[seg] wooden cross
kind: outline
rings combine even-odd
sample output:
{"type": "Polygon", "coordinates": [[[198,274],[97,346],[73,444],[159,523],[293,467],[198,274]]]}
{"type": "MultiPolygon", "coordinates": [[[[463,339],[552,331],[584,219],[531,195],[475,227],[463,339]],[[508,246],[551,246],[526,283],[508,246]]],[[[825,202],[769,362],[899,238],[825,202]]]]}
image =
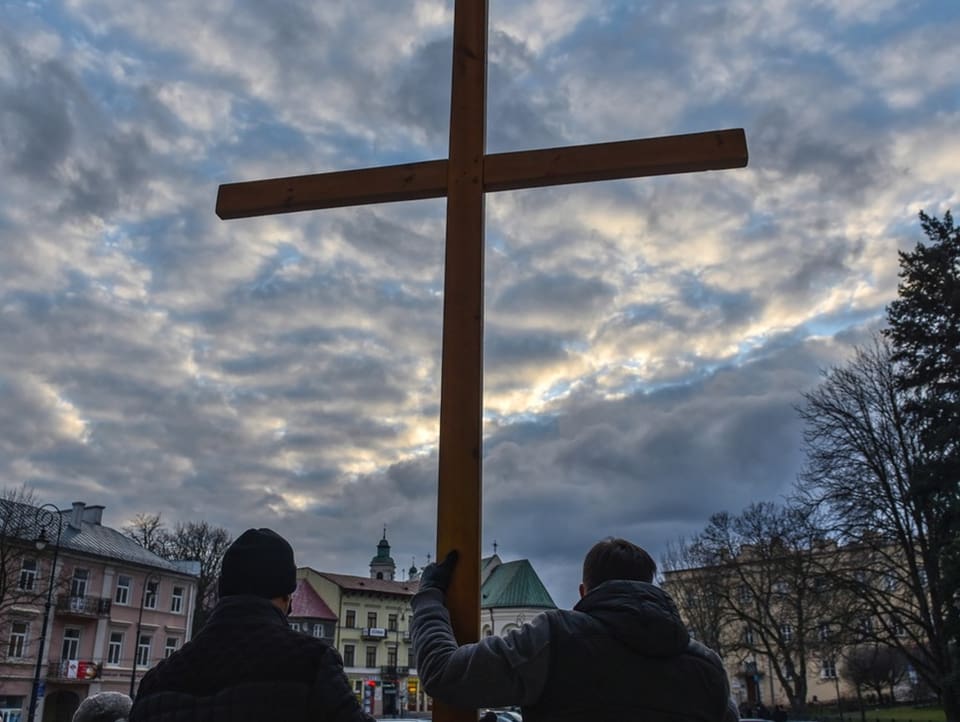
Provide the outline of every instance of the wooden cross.
{"type": "MultiPolygon", "coordinates": [[[[229,219],[337,207],[447,196],[439,457],[437,560],[441,560],[450,549],[458,549],[461,557],[447,598],[455,633],[460,644],[479,639],[480,605],[479,574],[481,521],[483,281],[484,261],[484,194],[488,192],[613,179],[743,167],[748,163],[745,135],[742,129],[487,155],[485,151],[487,16],[488,0],[455,0],[449,159],[220,185],[216,209],[219,218],[229,219]]],[[[434,717],[442,722],[475,720],[475,713],[438,704],[434,717]]]]}

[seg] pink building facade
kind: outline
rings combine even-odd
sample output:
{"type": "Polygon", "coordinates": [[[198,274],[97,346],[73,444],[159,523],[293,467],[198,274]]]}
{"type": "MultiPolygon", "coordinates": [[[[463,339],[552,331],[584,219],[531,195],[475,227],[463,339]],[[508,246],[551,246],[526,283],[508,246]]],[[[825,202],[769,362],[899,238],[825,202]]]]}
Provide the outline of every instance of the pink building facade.
{"type": "Polygon", "coordinates": [[[34,719],[38,722],[69,722],[80,701],[103,690],[128,693],[150,667],[189,641],[196,596],[197,562],[171,562],[151,553],[117,531],[101,524],[103,508],[78,502],[54,519],[48,545],[40,552],[25,542],[17,560],[20,569],[13,582],[25,603],[14,604],[3,610],[3,654],[0,663],[0,722],[27,722],[38,652],[41,656],[40,690],[34,719]],[[57,560],[46,635],[41,644],[45,605],[51,579],[48,573],[56,550],[57,560]],[[56,523],[60,524],[60,546],[55,549],[56,523]]]}

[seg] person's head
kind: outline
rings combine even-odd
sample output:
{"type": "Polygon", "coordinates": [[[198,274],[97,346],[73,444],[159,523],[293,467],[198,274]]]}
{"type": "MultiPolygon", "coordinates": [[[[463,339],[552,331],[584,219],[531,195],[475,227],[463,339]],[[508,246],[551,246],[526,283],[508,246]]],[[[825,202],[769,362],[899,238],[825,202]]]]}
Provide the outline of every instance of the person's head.
{"type": "Polygon", "coordinates": [[[652,582],[656,569],[656,563],[644,549],[628,541],[618,538],[607,538],[595,544],[589,551],[584,559],[582,579],[580,586],[580,595],[582,596],[604,582],[612,580],[630,580],[646,582],[652,582]]]}
{"type": "Polygon", "coordinates": [[[128,717],[132,707],[132,701],[130,697],[124,694],[115,692],[101,692],[82,701],[72,717],[72,722],[121,722],[128,717]]]}
{"type": "Polygon", "coordinates": [[[287,541],[270,529],[263,528],[247,530],[228,547],[222,561],[218,590],[220,597],[243,594],[254,595],[270,600],[285,613],[289,613],[291,596],[297,586],[296,569],[293,549],[287,541]]]}

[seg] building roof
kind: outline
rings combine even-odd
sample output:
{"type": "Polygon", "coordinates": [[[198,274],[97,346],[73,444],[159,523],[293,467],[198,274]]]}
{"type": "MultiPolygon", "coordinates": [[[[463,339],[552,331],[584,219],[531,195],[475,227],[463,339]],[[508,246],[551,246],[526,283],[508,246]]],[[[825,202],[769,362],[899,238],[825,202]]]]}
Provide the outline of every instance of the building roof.
{"type": "Polygon", "coordinates": [[[420,582],[414,581],[405,582],[376,579],[358,576],[313,571],[319,576],[331,581],[345,591],[388,594],[407,596],[413,596],[418,590],[420,582]]]}
{"type": "Polygon", "coordinates": [[[50,544],[56,542],[58,525],[60,530],[60,549],[116,560],[176,573],[193,576],[199,576],[199,563],[170,561],[146,549],[120,532],[99,523],[103,506],[81,507],[77,509],[50,511],[29,505],[0,499],[0,514],[5,532],[31,544],[37,539],[42,531],[50,544]],[[73,516],[80,516],[79,528],[70,525],[73,516]],[[51,517],[45,525],[45,515],[51,517]],[[88,517],[98,521],[88,521],[83,518],[88,517]]]}
{"type": "Polygon", "coordinates": [[[289,616],[301,618],[312,618],[336,621],[338,617],[305,579],[299,579],[292,598],[292,610],[289,616]]]}
{"type": "Polygon", "coordinates": [[[499,564],[494,568],[481,587],[481,609],[512,607],[556,608],[555,604],[528,560],[523,559],[499,564]]]}

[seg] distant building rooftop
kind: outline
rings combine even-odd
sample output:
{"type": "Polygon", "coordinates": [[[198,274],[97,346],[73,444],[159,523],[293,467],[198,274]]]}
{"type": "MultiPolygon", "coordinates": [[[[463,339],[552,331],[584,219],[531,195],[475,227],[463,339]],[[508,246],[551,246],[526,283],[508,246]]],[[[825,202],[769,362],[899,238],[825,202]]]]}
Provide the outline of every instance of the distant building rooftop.
{"type": "Polygon", "coordinates": [[[311,570],[319,576],[327,579],[346,591],[412,596],[418,591],[419,582],[415,581],[404,582],[341,574],[322,572],[311,570]]]}
{"type": "Polygon", "coordinates": [[[56,539],[58,523],[60,527],[60,549],[66,551],[74,551],[107,559],[113,559],[190,576],[199,576],[199,562],[170,561],[146,549],[119,531],[101,524],[103,505],[86,506],[83,502],[75,502],[72,509],[48,512],[54,517],[46,529],[41,520],[45,511],[37,507],[0,498],[0,516],[5,533],[15,536],[25,542],[33,543],[43,532],[51,545],[56,539]]]}
{"type": "Polygon", "coordinates": [[[308,618],[336,621],[338,617],[305,579],[298,579],[297,587],[293,595],[291,617],[308,618]]]}
{"type": "MultiPolygon", "coordinates": [[[[522,559],[498,564],[489,573],[481,587],[481,608],[488,609],[510,607],[527,607],[553,609],[557,607],[528,560],[522,559]]],[[[481,564],[485,568],[490,564],[481,564]]]]}

